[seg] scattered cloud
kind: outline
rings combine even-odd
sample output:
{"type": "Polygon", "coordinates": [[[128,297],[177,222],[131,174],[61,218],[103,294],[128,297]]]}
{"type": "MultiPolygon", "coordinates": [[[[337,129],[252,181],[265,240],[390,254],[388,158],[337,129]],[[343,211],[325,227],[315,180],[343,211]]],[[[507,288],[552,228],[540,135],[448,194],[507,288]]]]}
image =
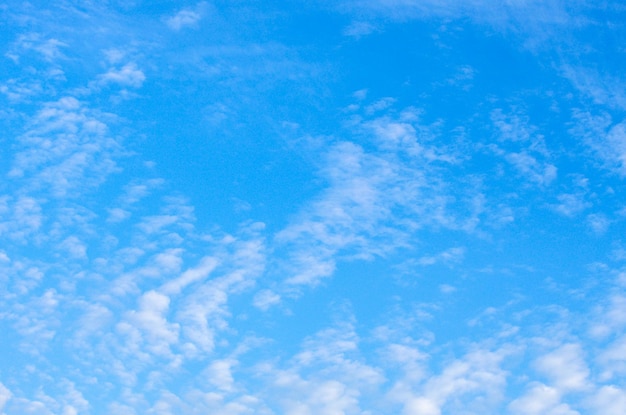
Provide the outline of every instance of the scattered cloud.
{"type": "Polygon", "coordinates": [[[592,231],[597,234],[600,235],[606,232],[610,225],[610,220],[605,216],[601,214],[592,214],[587,216],[587,220],[592,231]]]}
{"type": "Polygon", "coordinates": [[[557,175],[557,168],[551,164],[545,164],[543,165],[538,162],[536,158],[526,153],[522,152],[523,153],[511,153],[506,156],[506,158],[520,173],[522,175],[526,177],[531,181],[543,186],[548,185],[556,179],[557,175]]]}
{"type": "Polygon", "coordinates": [[[595,413],[611,415],[620,415],[626,408],[626,391],[622,388],[611,385],[602,387],[594,397],[590,401],[590,406],[595,413]]]}
{"type": "Polygon", "coordinates": [[[106,123],[108,116],[90,110],[73,97],[66,97],[54,102],[46,103],[40,111],[34,116],[29,129],[20,138],[20,147],[15,156],[9,176],[15,180],[20,179],[24,181],[24,186],[31,191],[42,191],[58,198],[72,194],[76,195],[83,191],[101,184],[108,175],[116,171],[116,164],[114,159],[120,150],[119,143],[109,135],[109,129],[106,123]]]}
{"type": "Polygon", "coordinates": [[[367,22],[360,21],[356,21],[347,26],[342,33],[346,36],[357,38],[357,39],[361,37],[366,36],[377,31],[377,27],[371,23],[367,22]]]}
{"type": "Polygon", "coordinates": [[[454,262],[458,262],[463,259],[466,250],[462,247],[453,247],[433,256],[426,256],[422,257],[417,260],[417,264],[424,266],[434,265],[441,262],[446,263],[454,262]]]}
{"type": "Polygon", "coordinates": [[[539,358],[535,361],[535,365],[538,371],[551,380],[551,384],[560,392],[584,389],[587,387],[588,383],[589,370],[586,366],[581,346],[578,344],[565,344],[557,349],[539,358]]]}
{"type": "Polygon", "coordinates": [[[15,61],[19,61],[20,55],[25,52],[30,51],[34,51],[47,62],[55,62],[60,59],[65,59],[66,57],[62,51],[62,49],[67,48],[68,44],[55,38],[46,38],[39,33],[33,32],[19,36],[12,49],[7,55],[15,61]]]}
{"type": "Polygon", "coordinates": [[[559,204],[552,206],[556,211],[564,215],[569,217],[573,217],[577,215],[585,210],[591,206],[591,204],[585,200],[585,194],[578,192],[573,194],[561,194],[557,196],[559,204]]]}
{"type": "Polygon", "coordinates": [[[116,84],[125,87],[137,88],[141,87],[146,78],[143,72],[139,69],[135,63],[129,63],[118,69],[112,68],[106,73],[99,76],[98,81],[100,85],[116,84]]]}
{"type": "Polygon", "coordinates": [[[541,414],[560,415],[581,415],[578,411],[572,410],[570,406],[561,402],[561,397],[556,389],[542,384],[537,384],[530,389],[525,395],[513,401],[507,408],[514,414],[525,415],[537,415],[541,414]]]}
{"type": "Polygon", "coordinates": [[[139,304],[138,310],[127,313],[126,317],[126,321],[118,324],[117,329],[122,335],[127,336],[129,342],[125,348],[129,351],[144,349],[149,352],[163,356],[167,356],[171,354],[170,346],[178,341],[179,324],[169,323],[165,316],[168,311],[170,302],[170,298],[163,294],[154,291],[150,291],[142,295],[138,302],[139,304]],[[143,344],[138,344],[140,343],[143,336],[143,344]]]}
{"type": "Polygon", "coordinates": [[[0,383],[0,411],[4,408],[7,402],[11,397],[11,393],[9,389],[7,389],[4,385],[0,383]]]}
{"type": "Polygon", "coordinates": [[[276,293],[270,290],[265,289],[257,293],[254,298],[253,302],[254,306],[264,311],[268,310],[272,306],[280,303],[281,297],[276,293]]]}
{"type": "Polygon", "coordinates": [[[567,79],[583,94],[589,97],[596,103],[611,108],[616,108],[622,110],[626,108],[626,95],[623,93],[624,89],[624,81],[618,76],[614,76],[607,72],[603,73],[593,69],[565,64],[562,69],[563,76],[567,79]]]}
{"type": "Polygon", "coordinates": [[[202,2],[197,5],[195,9],[188,8],[181,10],[174,15],[166,19],[166,23],[169,28],[175,31],[178,31],[186,27],[197,27],[197,23],[201,20],[203,16],[203,12],[206,8],[206,3],[202,2]]]}

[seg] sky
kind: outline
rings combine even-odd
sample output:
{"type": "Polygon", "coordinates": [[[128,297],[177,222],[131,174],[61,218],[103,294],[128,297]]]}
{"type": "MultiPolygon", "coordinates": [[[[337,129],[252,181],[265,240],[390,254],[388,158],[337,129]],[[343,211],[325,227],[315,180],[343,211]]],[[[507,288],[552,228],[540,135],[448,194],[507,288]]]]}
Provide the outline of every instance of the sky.
{"type": "Polygon", "coordinates": [[[0,374],[0,414],[184,415],[388,415],[502,414],[509,415],[621,415],[626,413],[626,79],[626,5],[618,0],[329,0],[307,1],[240,0],[188,1],[104,0],[8,1],[0,5],[0,374]]]}

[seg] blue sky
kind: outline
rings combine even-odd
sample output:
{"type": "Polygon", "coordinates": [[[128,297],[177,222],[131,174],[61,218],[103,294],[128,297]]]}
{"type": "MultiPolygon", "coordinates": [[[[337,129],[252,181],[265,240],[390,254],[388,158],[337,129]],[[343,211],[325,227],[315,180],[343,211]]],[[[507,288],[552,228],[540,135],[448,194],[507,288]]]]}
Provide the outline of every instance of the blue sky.
{"type": "Polygon", "coordinates": [[[60,2],[7,2],[1,6],[0,144],[0,414],[145,414],[430,415],[453,414],[570,415],[626,413],[626,203],[626,84],[625,80],[626,8],[619,1],[349,0],[308,2],[243,0],[190,2],[122,0],[60,2]]]}

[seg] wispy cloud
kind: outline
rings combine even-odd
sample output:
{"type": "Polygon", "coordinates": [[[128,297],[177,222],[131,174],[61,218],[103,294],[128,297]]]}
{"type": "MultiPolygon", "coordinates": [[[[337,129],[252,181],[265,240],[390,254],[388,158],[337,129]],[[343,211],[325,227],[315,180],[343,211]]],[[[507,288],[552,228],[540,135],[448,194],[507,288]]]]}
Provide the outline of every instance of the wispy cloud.
{"type": "Polygon", "coordinates": [[[359,21],[355,21],[345,28],[343,32],[344,35],[356,38],[360,38],[361,37],[366,36],[377,31],[377,27],[373,24],[368,22],[359,21]]]}
{"type": "Polygon", "coordinates": [[[40,55],[44,59],[49,62],[56,62],[57,60],[66,58],[62,50],[68,47],[68,44],[55,38],[46,38],[39,33],[35,32],[19,36],[15,42],[11,51],[7,53],[7,56],[18,62],[21,54],[30,51],[34,51],[40,55]]]}
{"type": "Polygon", "coordinates": [[[622,109],[626,108],[626,94],[623,93],[625,85],[622,79],[617,75],[613,75],[608,72],[601,72],[592,69],[565,63],[562,68],[563,76],[571,82],[582,94],[591,98],[595,103],[611,109],[622,109]]]}
{"type": "Polygon", "coordinates": [[[536,158],[524,152],[519,153],[510,153],[506,155],[506,159],[520,172],[520,174],[526,177],[531,181],[543,186],[548,185],[556,179],[557,175],[557,169],[554,165],[546,163],[542,165],[542,163],[538,162],[536,158]]]}
{"type": "Polygon", "coordinates": [[[125,87],[130,87],[137,88],[141,87],[146,78],[143,72],[139,69],[135,63],[129,63],[118,69],[113,68],[98,77],[98,83],[102,85],[115,84],[125,87]]]}
{"type": "Polygon", "coordinates": [[[106,123],[108,116],[91,111],[75,98],[68,97],[46,104],[34,117],[27,132],[20,137],[21,147],[16,153],[15,160],[8,177],[24,180],[24,187],[30,191],[44,191],[53,197],[62,197],[79,194],[102,183],[106,177],[117,169],[114,159],[121,149],[118,142],[109,135],[109,130],[106,123]]]}
{"type": "MultiPolygon", "coordinates": [[[[457,165],[457,155],[453,149],[432,144],[436,131],[420,124],[415,110],[409,109],[395,117],[383,115],[372,120],[363,120],[350,127],[375,146],[377,151],[370,151],[355,142],[343,141],[333,144],[326,154],[321,174],[329,184],[326,190],[299,214],[298,219],[277,235],[277,243],[298,247],[290,252],[291,263],[288,267],[291,276],[287,281],[292,284],[314,284],[334,272],[336,258],[359,258],[372,259],[409,244],[418,230],[427,227],[473,230],[483,207],[475,203],[480,194],[467,187],[461,195],[467,198],[459,203],[468,203],[462,210],[469,212],[469,216],[459,216],[451,211],[452,189],[458,190],[458,183],[448,183],[445,177],[445,167],[457,165]]],[[[386,103],[381,109],[391,104],[386,103]]]]}
{"type": "Polygon", "coordinates": [[[497,132],[496,136],[500,144],[491,146],[495,153],[502,156],[506,161],[512,165],[518,174],[529,182],[542,187],[552,184],[557,178],[558,168],[551,162],[552,153],[546,144],[545,139],[529,121],[527,117],[520,114],[505,114],[500,108],[491,112],[491,118],[497,132]]]}
{"type": "Polygon", "coordinates": [[[149,291],[142,295],[138,302],[138,309],[128,312],[124,321],[117,325],[116,330],[124,337],[128,339],[123,348],[127,353],[132,353],[141,354],[140,350],[144,350],[150,353],[162,356],[167,356],[171,355],[170,345],[178,342],[179,325],[167,321],[165,316],[168,312],[170,301],[169,297],[163,294],[153,291],[149,291]]]}
{"type": "Polygon", "coordinates": [[[0,383],[0,410],[1,410],[5,407],[6,403],[10,398],[12,394],[11,394],[10,390],[6,388],[3,384],[0,383]]]}
{"type": "Polygon", "coordinates": [[[176,31],[180,30],[185,27],[195,27],[202,18],[201,10],[204,8],[205,3],[201,3],[196,9],[184,9],[178,12],[174,15],[166,19],[166,23],[169,28],[176,31]]]}
{"type": "Polygon", "coordinates": [[[495,4],[484,0],[471,0],[467,1],[451,0],[447,1],[429,0],[424,1],[398,0],[370,0],[364,1],[347,0],[336,3],[335,7],[344,12],[360,16],[365,15],[372,19],[389,18],[399,21],[404,21],[417,19],[440,18],[456,19],[469,18],[478,23],[486,23],[504,32],[520,32],[526,35],[529,39],[530,44],[549,41],[549,34],[565,27],[570,27],[580,23],[576,17],[576,13],[580,8],[580,4],[576,3],[569,8],[557,1],[518,1],[495,4]]]}
{"type": "Polygon", "coordinates": [[[442,252],[432,256],[426,256],[422,257],[417,260],[417,264],[422,265],[433,265],[439,262],[457,262],[461,260],[465,254],[465,248],[461,247],[454,247],[446,250],[442,252]]]}
{"type": "Polygon", "coordinates": [[[258,308],[265,311],[266,310],[273,305],[280,303],[281,296],[274,292],[268,289],[264,289],[256,294],[253,301],[253,305],[258,308]]]}
{"type": "Polygon", "coordinates": [[[550,414],[579,415],[580,413],[572,409],[567,403],[563,403],[559,392],[554,388],[539,383],[532,386],[526,393],[526,394],[510,403],[508,409],[514,414],[536,415],[543,414],[550,414]]]}
{"type": "Polygon", "coordinates": [[[626,176],[626,128],[622,122],[615,123],[609,113],[602,111],[598,113],[593,113],[586,111],[575,111],[573,119],[575,125],[570,130],[571,134],[589,147],[595,154],[601,165],[622,177],[626,176]]]}

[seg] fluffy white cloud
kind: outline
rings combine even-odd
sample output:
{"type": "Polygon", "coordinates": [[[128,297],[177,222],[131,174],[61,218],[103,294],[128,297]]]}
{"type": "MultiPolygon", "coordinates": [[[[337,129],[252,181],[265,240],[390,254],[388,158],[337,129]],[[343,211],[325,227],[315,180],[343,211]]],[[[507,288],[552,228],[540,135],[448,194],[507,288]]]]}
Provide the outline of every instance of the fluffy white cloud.
{"type": "Polygon", "coordinates": [[[591,408],[593,408],[594,413],[606,415],[618,415],[623,414],[626,409],[626,390],[615,386],[603,386],[597,393],[596,395],[591,398],[590,403],[591,408]]]}
{"type": "Polygon", "coordinates": [[[9,389],[5,387],[1,382],[0,384],[0,411],[2,411],[5,406],[7,402],[11,397],[12,395],[9,389]]]}
{"type": "Polygon", "coordinates": [[[137,88],[141,87],[146,78],[145,74],[139,69],[135,63],[129,63],[118,69],[112,68],[106,73],[99,76],[99,83],[102,85],[113,84],[117,84],[124,87],[130,87],[137,88]]]}
{"type": "Polygon", "coordinates": [[[572,391],[584,389],[588,386],[588,382],[589,370],[585,361],[582,347],[578,344],[566,344],[547,354],[542,356],[535,361],[535,366],[538,371],[551,380],[551,384],[561,392],[572,391]]]}
{"type": "Polygon", "coordinates": [[[157,355],[168,356],[171,354],[170,346],[178,342],[179,330],[179,325],[175,323],[169,323],[166,317],[170,303],[170,297],[152,290],[142,295],[138,302],[138,310],[129,312],[126,316],[126,322],[119,323],[117,328],[119,332],[127,336],[132,345],[129,345],[131,350],[136,349],[143,348],[157,355]],[[137,333],[140,332],[146,337],[143,340],[144,344],[139,344],[140,338],[137,333]]]}
{"type": "Polygon", "coordinates": [[[538,384],[533,386],[526,394],[519,398],[512,401],[508,408],[513,414],[520,415],[538,415],[542,414],[551,415],[581,415],[578,411],[573,410],[566,404],[561,402],[561,396],[557,389],[542,384],[538,384]]]}
{"type": "Polygon", "coordinates": [[[200,13],[196,11],[188,9],[185,9],[180,11],[173,16],[167,19],[166,22],[169,27],[174,30],[177,31],[185,27],[191,26],[192,27],[196,25],[200,21],[202,17],[200,13]]]}
{"type": "Polygon", "coordinates": [[[421,398],[413,398],[408,401],[403,410],[403,414],[408,415],[440,415],[441,411],[439,407],[436,403],[431,400],[427,398],[419,397],[421,398]]]}
{"type": "Polygon", "coordinates": [[[262,310],[266,310],[273,305],[278,304],[281,299],[280,295],[270,290],[265,289],[261,291],[256,294],[253,302],[254,306],[262,310]]]}

